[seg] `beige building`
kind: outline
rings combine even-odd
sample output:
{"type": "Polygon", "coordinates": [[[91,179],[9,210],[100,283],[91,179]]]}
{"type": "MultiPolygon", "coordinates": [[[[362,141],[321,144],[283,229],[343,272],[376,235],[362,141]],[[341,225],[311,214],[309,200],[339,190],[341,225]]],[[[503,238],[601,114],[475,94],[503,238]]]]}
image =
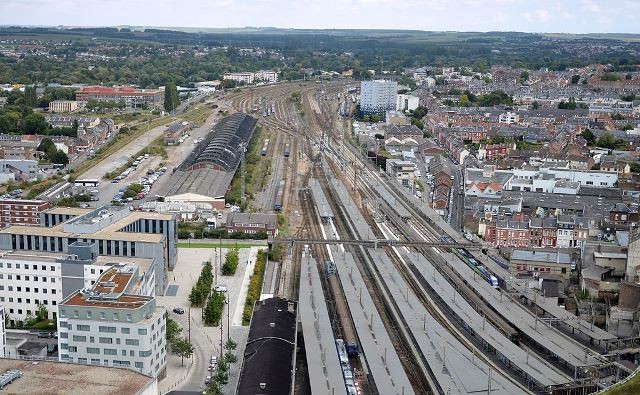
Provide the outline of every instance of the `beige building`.
{"type": "Polygon", "coordinates": [[[78,101],[62,100],[56,100],[49,103],[49,112],[55,113],[66,112],[72,112],[78,109],[78,101]]]}

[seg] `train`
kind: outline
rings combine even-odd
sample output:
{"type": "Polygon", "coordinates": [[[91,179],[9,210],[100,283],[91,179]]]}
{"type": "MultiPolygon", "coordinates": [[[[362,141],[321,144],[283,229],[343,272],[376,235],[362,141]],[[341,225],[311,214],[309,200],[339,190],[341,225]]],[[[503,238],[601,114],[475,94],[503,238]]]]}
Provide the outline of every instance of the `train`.
{"type": "Polygon", "coordinates": [[[269,143],[269,139],[265,139],[261,150],[261,156],[266,156],[267,154],[268,147],[269,143]]]}
{"type": "MultiPolygon", "coordinates": [[[[342,317],[341,315],[341,320],[343,320],[342,326],[343,334],[344,339],[341,339],[345,346],[346,352],[348,356],[356,358],[359,354],[359,350],[357,341],[356,336],[352,327],[349,317],[342,317]]],[[[339,283],[339,281],[336,276],[338,271],[334,262],[330,260],[325,262],[326,276],[332,281],[339,283]]]]}
{"type": "Polygon", "coordinates": [[[286,143],[285,146],[284,153],[284,157],[287,157],[287,159],[290,155],[290,147],[289,143],[286,143]]]}
{"type": "Polygon", "coordinates": [[[277,211],[281,211],[283,203],[283,196],[284,192],[285,182],[284,180],[281,180],[276,193],[274,205],[274,211],[279,212],[277,211]]]}
{"type": "Polygon", "coordinates": [[[471,268],[494,288],[499,288],[498,279],[494,276],[482,265],[467,251],[461,248],[451,248],[451,251],[456,255],[471,268]]]}
{"type": "Polygon", "coordinates": [[[352,368],[349,361],[347,350],[345,343],[343,339],[335,339],[336,348],[340,362],[346,389],[348,395],[355,395],[358,393],[356,384],[352,368]]]}

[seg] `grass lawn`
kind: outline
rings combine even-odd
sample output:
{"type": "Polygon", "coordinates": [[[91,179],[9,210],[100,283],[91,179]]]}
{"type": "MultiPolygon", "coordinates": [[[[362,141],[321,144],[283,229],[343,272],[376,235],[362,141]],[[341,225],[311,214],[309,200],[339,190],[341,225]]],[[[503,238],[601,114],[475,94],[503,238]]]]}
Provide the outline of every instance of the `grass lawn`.
{"type": "Polygon", "coordinates": [[[222,244],[214,242],[209,243],[205,242],[178,242],[178,248],[223,248],[231,249],[232,248],[240,248],[263,247],[268,247],[264,244],[252,244],[238,243],[237,245],[234,243],[222,243],[222,244]]]}
{"type": "Polygon", "coordinates": [[[636,373],[630,380],[629,380],[622,384],[614,386],[610,389],[603,393],[603,395],[619,395],[636,394],[640,394],[640,375],[636,373]]]}

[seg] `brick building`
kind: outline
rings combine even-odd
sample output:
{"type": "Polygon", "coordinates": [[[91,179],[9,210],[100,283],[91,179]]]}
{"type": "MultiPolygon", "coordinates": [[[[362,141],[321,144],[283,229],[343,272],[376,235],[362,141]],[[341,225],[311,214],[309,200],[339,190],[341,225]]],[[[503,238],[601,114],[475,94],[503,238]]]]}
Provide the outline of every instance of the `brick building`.
{"type": "Polygon", "coordinates": [[[38,225],[40,221],[40,213],[49,208],[49,203],[45,201],[39,200],[4,199],[0,201],[0,227],[3,228],[9,225],[38,225]]]}

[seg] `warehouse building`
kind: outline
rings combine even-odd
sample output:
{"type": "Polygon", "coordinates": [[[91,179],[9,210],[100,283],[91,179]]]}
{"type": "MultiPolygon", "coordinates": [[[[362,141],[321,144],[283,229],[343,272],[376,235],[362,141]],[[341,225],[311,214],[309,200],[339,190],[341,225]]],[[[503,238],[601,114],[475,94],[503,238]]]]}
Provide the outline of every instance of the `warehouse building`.
{"type": "Polygon", "coordinates": [[[257,122],[255,118],[243,113],[235,113],[219,121],[205,138],[175,171],[169,183],[170,187],[165,196],[165,202],[207,203],[213,208],[220,209],[224,208],[225,203],[224,198],[227,191],[240,162],[245,149],[254,133],[257,122]]]}

